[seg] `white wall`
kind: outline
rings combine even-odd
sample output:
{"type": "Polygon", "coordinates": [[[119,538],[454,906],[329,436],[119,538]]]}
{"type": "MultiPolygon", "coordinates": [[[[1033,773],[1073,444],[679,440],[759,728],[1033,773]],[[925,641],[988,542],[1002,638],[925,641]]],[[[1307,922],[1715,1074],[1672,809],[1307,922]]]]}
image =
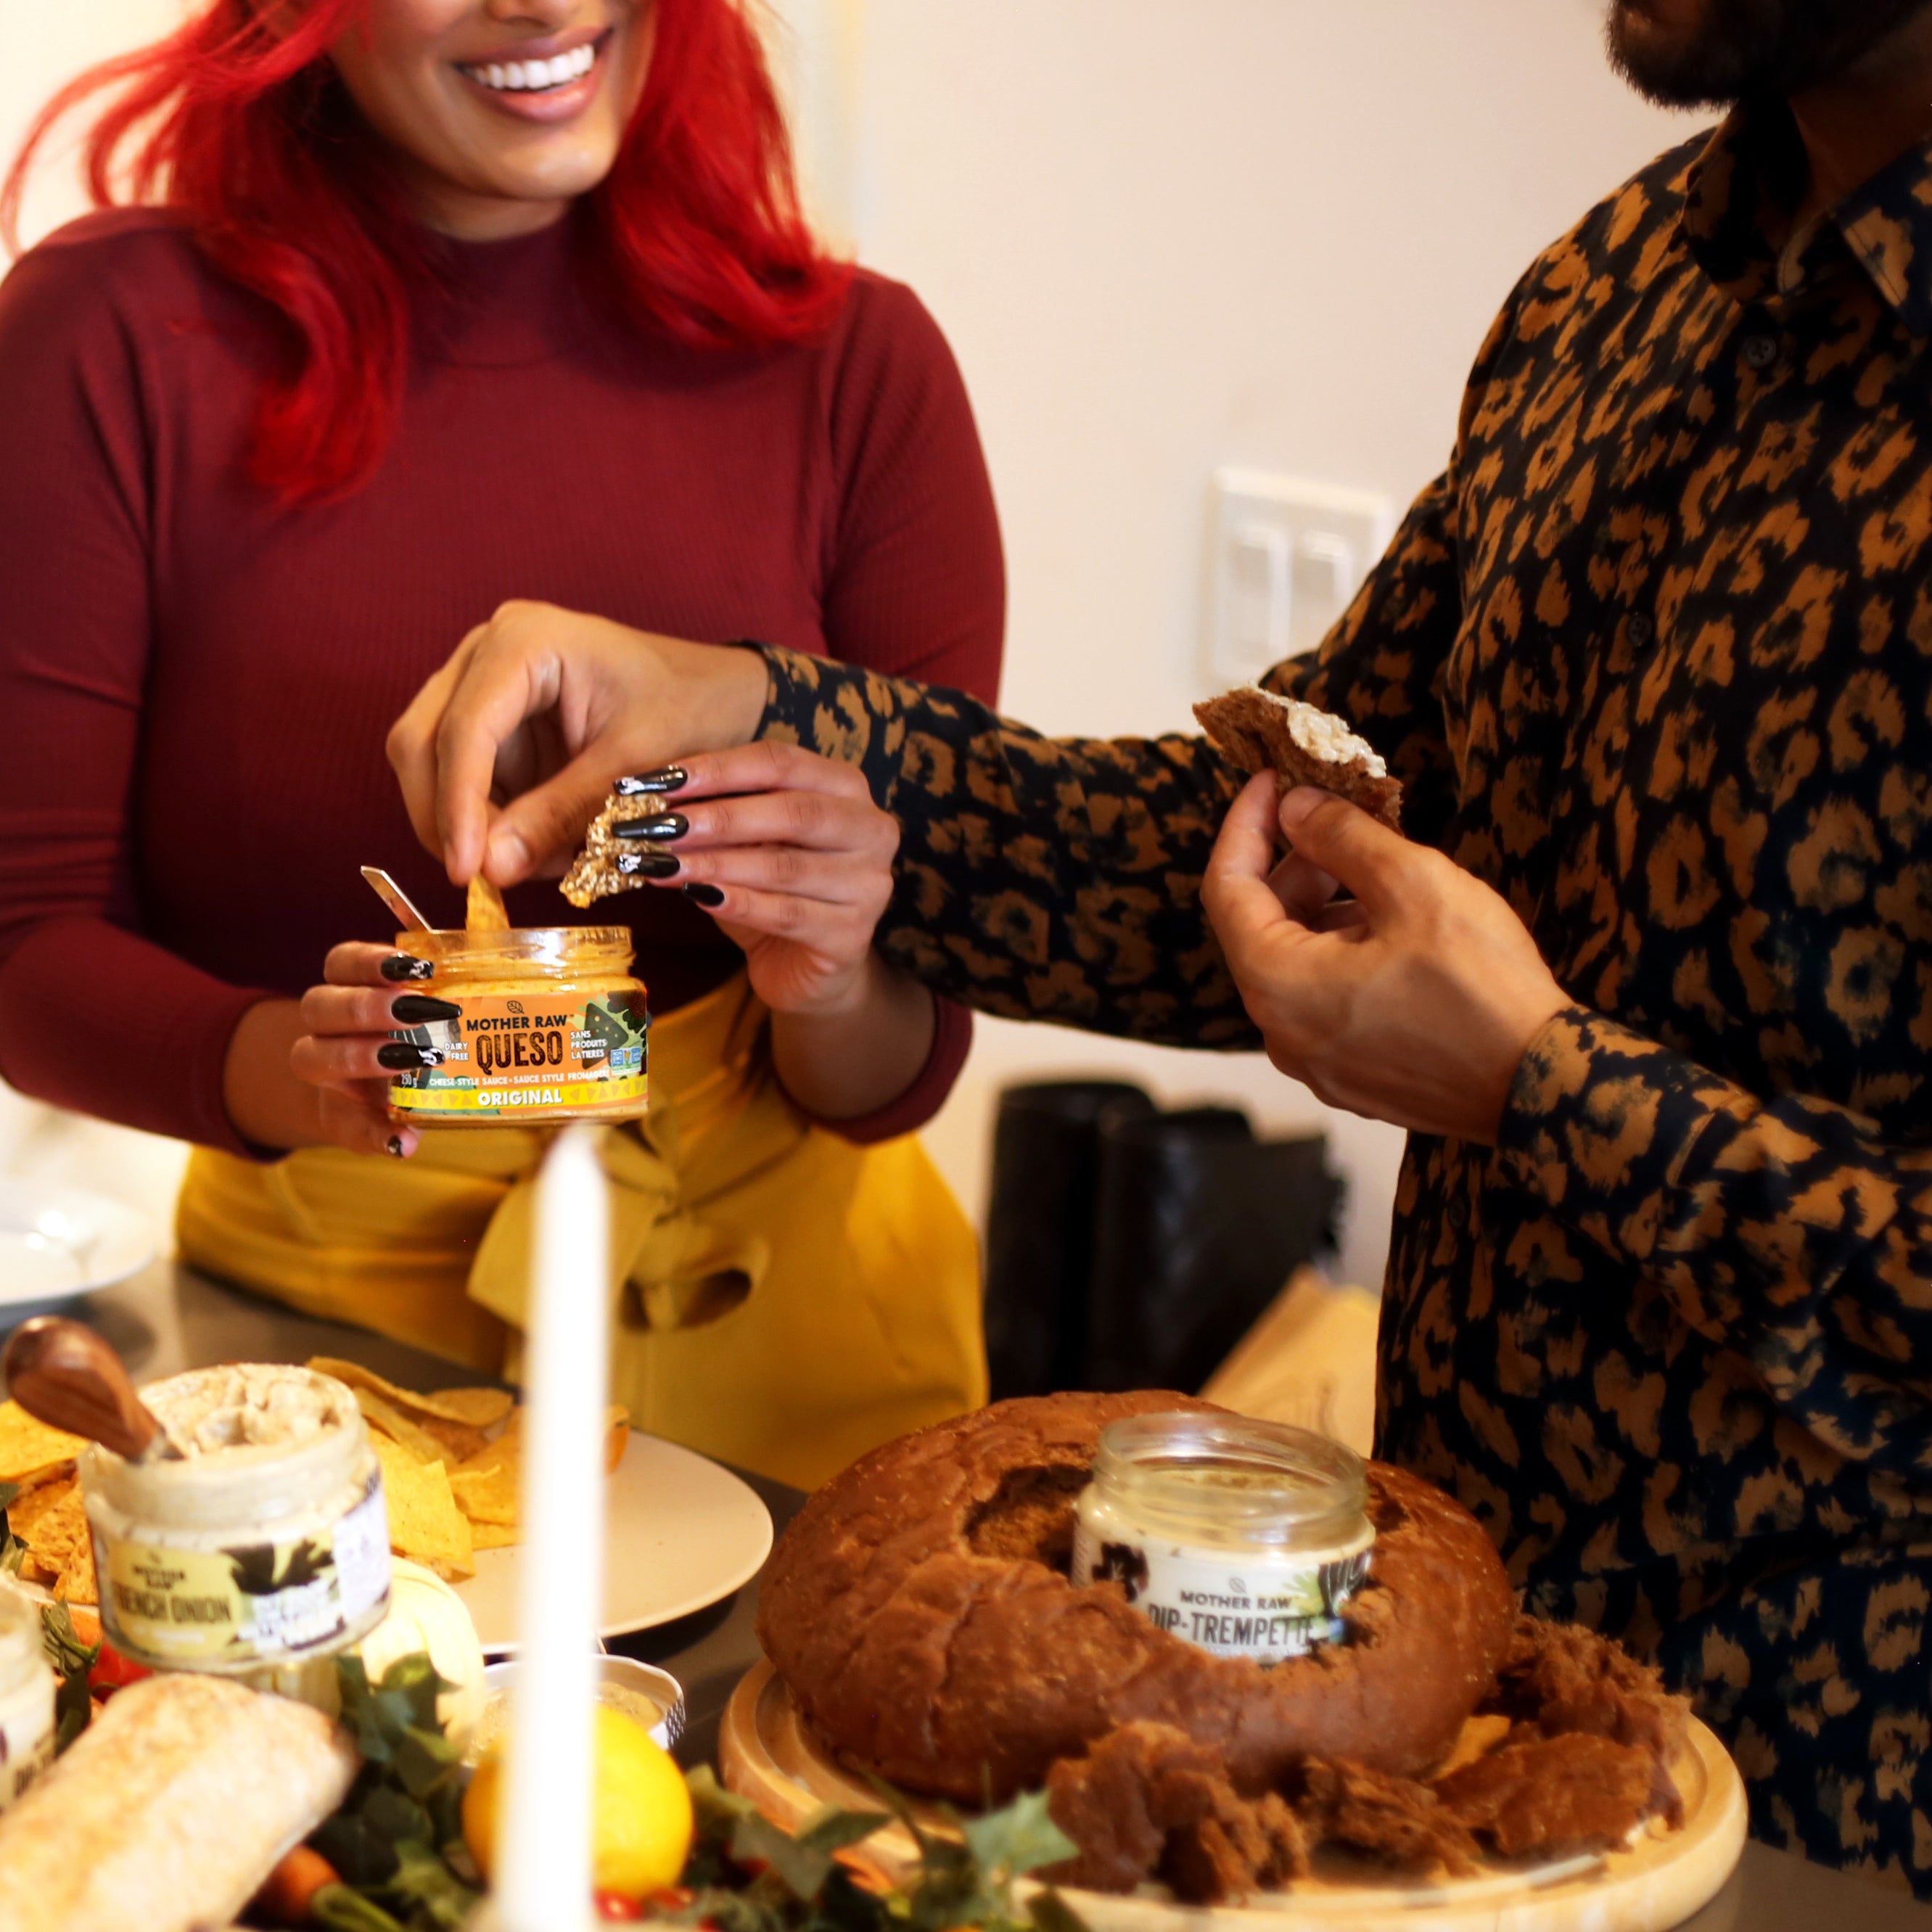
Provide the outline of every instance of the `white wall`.
{"type": "MultiPolygon", "coordinates": [[[[806,142],[829,214],[869,262],[914,284],[949,332],[978,406],[1006,528],[1013,594],[1006,708],[1050,730],[1151,731],[1184,726],[1196,696],[1207,482],[1215,466],[1233,461],[1412,496],[1448,452],[1463,374],[1492,314],[1536,249],[1685,127],[1640,104],[1606,70],[1594,0],[780,0],[800,44],[806,142]]],[[[981,1206],[992,1095],[1005,1079],[1098,1070],[1143,1078],[1166,1100],[1233,1097],[1270,1127],[1325,1121],[1353,1191],[1342,1271],[1379,1280],[1400,1136],[1324,1110],[1258,1060],[1184,1055],[987,1022],[968,1072],[928,1138],[969,1207],[981,1206]]],[[[0,72],[0,147],[9,152],[35,104],[86,62],[166,30],[181,0],[0,0],[9,58],[0,72]]],[[[30,236],[79,206],[71,189],[52,184],[29,205],[30,236]]]]}

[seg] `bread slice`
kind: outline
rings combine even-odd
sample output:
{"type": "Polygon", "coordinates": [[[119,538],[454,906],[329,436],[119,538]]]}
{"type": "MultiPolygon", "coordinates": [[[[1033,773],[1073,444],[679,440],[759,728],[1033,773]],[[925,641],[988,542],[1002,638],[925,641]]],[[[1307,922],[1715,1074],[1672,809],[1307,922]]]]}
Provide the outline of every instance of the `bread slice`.
{"type": "Polygon", "coordinates": [[[1306,784],[1326,788],[1359,806],[1393,830],[1400,832],[1401,784],[1388,774],[1384,760],[1339,718],[1310,704],[1248,685],[1194,706],[1194,715],[1211,742],[1231,762],[1249,773],[1273,770],[1286,788],[1306,784]]]}
{"type": "Polygon", "coordinates": [[[347,1736],[317,1709],[210,1675],[158,1675],[120,1690],[69,1750],[0,1817],[0,1926],[14,1932],[188,1932],[230,1924],[283,1855],[338,1808],[361,1762],[347,1736]]]}

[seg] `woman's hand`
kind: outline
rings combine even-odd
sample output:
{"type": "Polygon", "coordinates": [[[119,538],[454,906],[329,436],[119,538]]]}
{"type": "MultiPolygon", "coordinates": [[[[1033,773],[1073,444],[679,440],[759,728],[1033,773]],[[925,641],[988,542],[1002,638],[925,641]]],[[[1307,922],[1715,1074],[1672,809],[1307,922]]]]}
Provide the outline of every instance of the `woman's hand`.
{"type": "Polygon", "coordinates": [[[294,1074],[316,1090],[322,1131],[327,1142],[360,1152],[382,1151],[401,1159],[416,1151],[420,1136],[389,1108],[388,1086],[393,1075],[440,1063],[436,1051],[389,1037],[394,1030],[458,1016],[460,1007],[421,987],[432,970],[428,964],[372,942],[346,942],[332,949],[325,962],[325,984],[309,988],[299,1004],[303,1032],[292,1043],[289,1059],[294,1074]]]}
{"type": "Polygon", "coordinates": [[[931,994],[886,963],[872,946],[874,929],[890,897],[899,826],[874,804],[854,768],[789,746],[760,743],[688,758],[682,765],[628,780],[638,791],[661,796],[671,808],[659,817],[634,820],[618,868],[644,885],[684,890],[746,953],[752,986],[774,1014],[774,1057],[787,1090],[809,1112],[834,1120],[872,1112],[897,1099],[915,1080],[931,1051],[936,1022],[931,994]]]}
{"type": "Polygon", "coordinates": [[[325,984],[310,988],[301,1000],[267,1000],[248,1010],[232,1040],[225,1070],[224,1094],[230,1118],[243,1138],[260,1147],[285,1149],[322,1144],[404,1157],[416,1150],[419,1136],[389,1109],[388,1083],[394,1073],[428,1064],[422,1048],[389,1037],[394,1030],[453,1016],[458,1010],[416,984],[429,977],[429,964],[377,944],[351,941],[333,948],[325,962],[325,984]]]}
{"type": "Polygon", "coordinates": [[[658,817],[632,820],[618,868],[642,884],[684,890],[746,952],[752,988],[774,1012],[830,1016],[854,1010],[867,998],[874,929],[890,897],[899,826],[874,805],[855,768],[790,746],[760,743],[687,759],[681,766],[628,781],[659,795],[671,808],[658,817]]]}
{"type": "Polygon", "coordinates": [[[390,732],[387,748],[418,838],[443,861],[452,882],[465,885],[478,871],[501,888],[532,876],[561,876],[617,775],[664,765],[677,757],[742,744],[756,729],[764,705],[767,675],[756,651],[672,639],[539,602],[508,602],[464,638],[446,664],[426,682],[390,732]]]}

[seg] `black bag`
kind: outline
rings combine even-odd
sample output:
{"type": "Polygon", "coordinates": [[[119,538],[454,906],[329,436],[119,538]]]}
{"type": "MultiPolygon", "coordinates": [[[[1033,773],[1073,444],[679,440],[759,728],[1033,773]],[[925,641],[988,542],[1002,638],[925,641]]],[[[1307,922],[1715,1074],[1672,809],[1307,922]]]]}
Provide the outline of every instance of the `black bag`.
{"type": "Polygon", "coordinates": [[[1003,1094],[997,1121],[987,1235],[986,1328],[994,1397],[1058,1389],[1198,1388],[1300,1266],[1331,1246],[1342,1184],[1325,1167],[1325,1136],[1258,1142],[1244,1112],[1218,1106],[1159,1112],[1143,1090],[1124,1083],[1091,1082],[1018,1085],[1003,1094]]]}
{"type": "Polygon", "coordinates": [[[1155,1104],[1143,1089],[1124,1082],[1085,1081],[1010,1085],[1001,1094],[996,1121],[988,1221],[984,1317],[992,1392],[994,1399],[1078,1387],[1086,1346],[1088,1289],[1092,1273],[1101,1123],[1115,1114],[1136,1118],[1153,1115],[1155,1104]]]}

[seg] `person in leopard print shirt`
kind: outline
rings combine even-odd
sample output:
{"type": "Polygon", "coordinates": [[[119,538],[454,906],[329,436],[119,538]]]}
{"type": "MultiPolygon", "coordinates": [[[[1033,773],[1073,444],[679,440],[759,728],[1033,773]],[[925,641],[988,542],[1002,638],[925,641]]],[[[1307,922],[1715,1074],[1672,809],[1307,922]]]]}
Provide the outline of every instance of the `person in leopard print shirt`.
{"type": "MultiPolygon", "coordinates": [[[[1618,0],[1612,45],[1648,92],[1743,104],[1615,193],[1534,263],[1506,303],[1472,371],[1454,453],[1331,637],[1264,682],[1347,718],[1404,782],[1406,845],[1345,806],[1296,793],[1282,807],[1300,850],[1269,894],[1270,782],[1248,788],[1199,738],[1050,741],[964,698],[782,650],[717,653],[730,704],[640,703],[572,770],[614,772],[752,734],[856,764],[902,830],[894,897],[876,932],[884,956],[944,994],[988,1011],[1169,1043],[1270,1052],[1345,1102],[1409,1124],[1379,1336],[1378,1453],[1441,1484],[1485,1522],[1533,1611],[1612,1630],[1689,1692],[1738,1756],[1759,1835],[1832,1864],[1886,1870],[1932,1895],[1932,10],[1918,0],[1618,0]],[[1315,860],[1355,890],[1355,910],[1328,909],[1315,860]]],[[[687,809],[686,879],[718,879],[722,827],[687,809]]],[[[742,783],[739,754],[686,758],[689,797],[742,783]]]]}

